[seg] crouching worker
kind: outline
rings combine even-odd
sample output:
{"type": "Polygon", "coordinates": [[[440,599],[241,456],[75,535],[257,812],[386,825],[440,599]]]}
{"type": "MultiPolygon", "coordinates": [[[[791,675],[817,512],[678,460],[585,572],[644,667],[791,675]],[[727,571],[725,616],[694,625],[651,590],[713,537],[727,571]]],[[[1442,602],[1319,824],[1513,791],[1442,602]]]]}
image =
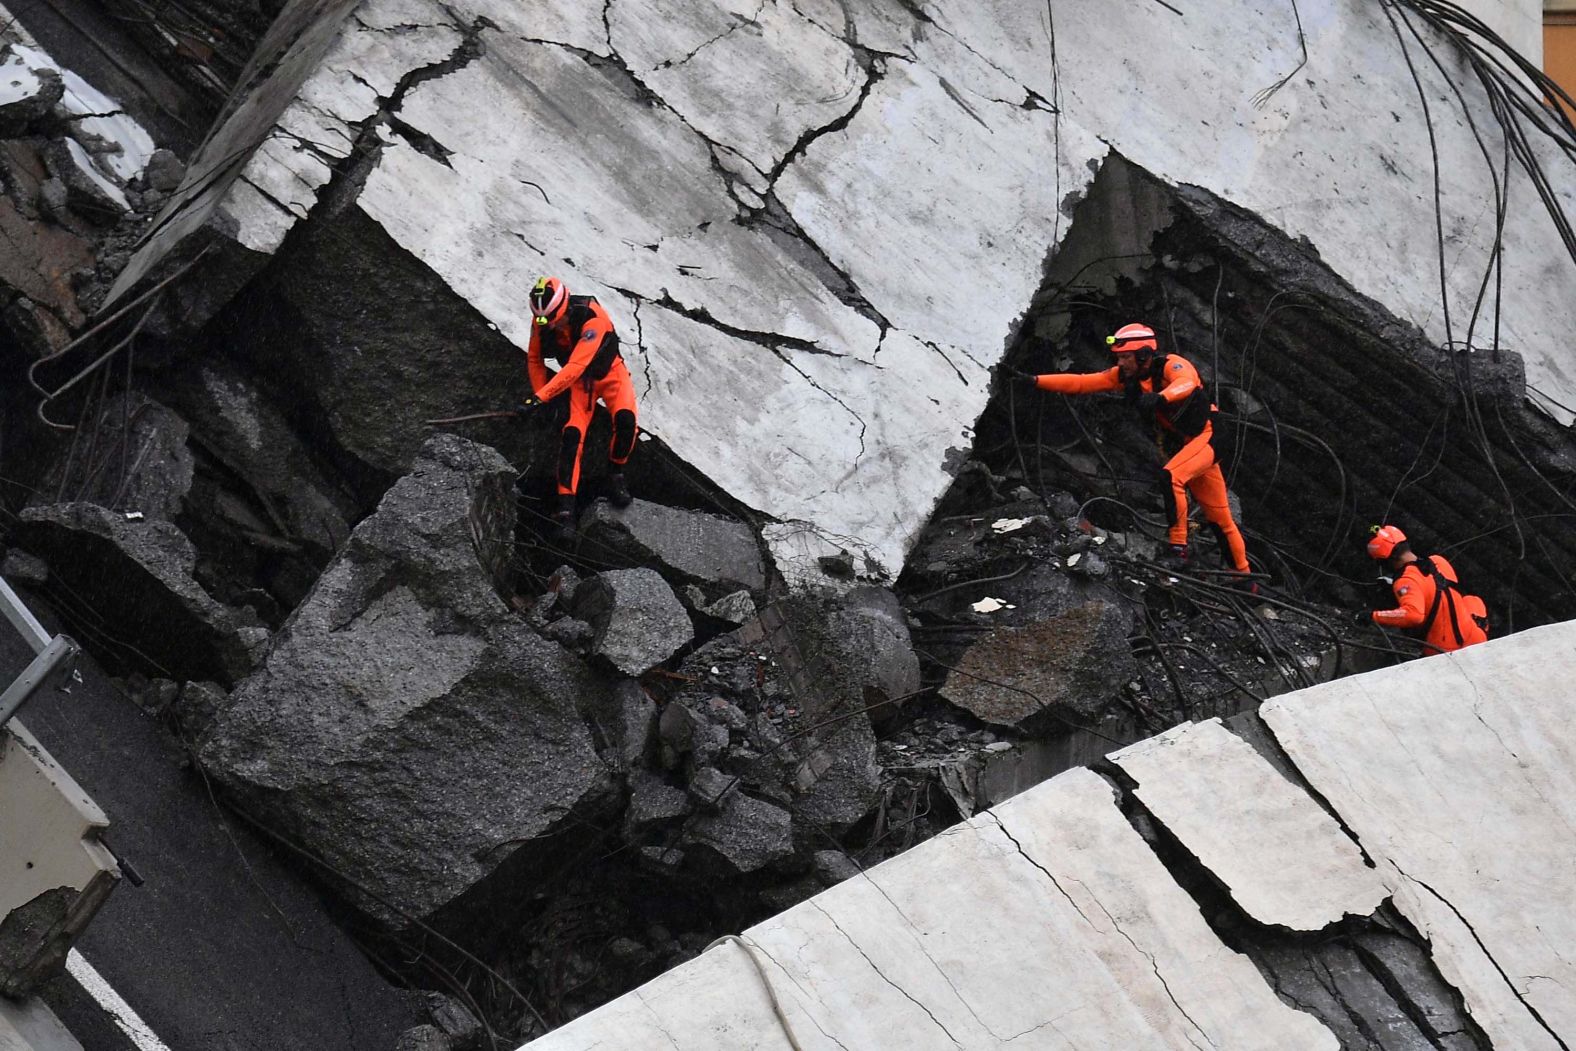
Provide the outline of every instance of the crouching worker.
{"type": "Polygon", "coordinates": [[[533,394],[518,409],[523,415],[566,395],[569,412],[563,431],[557,467],[558,505],[553,518],[561,536],[572,535],[576,497],[585,442],[597,401],[601,401],[612,415],[612,437],[607,457],[612,467],[608,482],[608,497],[615,506],[627,506],[631,500],[623,470],[633,450],[637,433],[636,401],[631,377],[620,353],[618,336],[608,312],[591,296],[570,295],[564,283],[556,277],[542,277],[534,284],[529,297],[534,320],[527,352],[527,371],[533,394]],[[549,379],[545,358],[554,358],[558,371],[549,379]]]}
{"type": "Polygon", "coordinates": [[[1213,418],[1217,411],[1195,367],[1179,355],[1160,352],[1155,332],[1143,324],[1128,324],[1107,339],[1116,364],[1102,373],[1018,375],[1039,390],[1069,394],[1123,391],[1144,417],[1152,416],[1166,460],[1162,470],[1172,558],[1186,564],[1188,551],[1188,492],[1196,498],[1219,539],[1223,557],[1237,573],[1250,573],[1243,538],[1230,512],[1227,488],[1214,451],[1213,418]]]}
{"type": "Polygon", "coordinates": [[[1359,620],[1394,629],[1418,629],[1423,641],[1422,654],[1426,656],[1456,650],[1488,639],[1488,622],[1485,604],[1478,596],[1465,594],[1460,590],[1456,573],[1445,557],[1435,554],[1421,560],[1413,551],[1403,532],[1393,525],[1372,526],[1366,548],[1369,557],[1385,563],[1393,578],[1392,589],[1398,605],[1393,609],[1359,612],[1359,620]]]}

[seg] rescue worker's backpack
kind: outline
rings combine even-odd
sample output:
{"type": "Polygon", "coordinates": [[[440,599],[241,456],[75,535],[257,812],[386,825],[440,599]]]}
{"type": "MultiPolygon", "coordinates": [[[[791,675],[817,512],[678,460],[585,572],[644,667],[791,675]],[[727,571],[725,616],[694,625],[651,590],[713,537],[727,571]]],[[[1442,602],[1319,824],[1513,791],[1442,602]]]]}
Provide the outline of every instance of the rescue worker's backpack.
{"type": "Polygon", "coordinates": [[[1432,578],[1435,585],[1435,595],[1423,625],[1424,635],[1432,635],[1436,618],[1444,611],[1448,616],[1448,624],[1457,649],[1488,640],[1490,626],[1485,603],[1479,596],[1463,593],[1459,588],[1459,583],[1440,563],[1438,555],[1431,555],[1414,563],[1421,573],[1432,578]]]}

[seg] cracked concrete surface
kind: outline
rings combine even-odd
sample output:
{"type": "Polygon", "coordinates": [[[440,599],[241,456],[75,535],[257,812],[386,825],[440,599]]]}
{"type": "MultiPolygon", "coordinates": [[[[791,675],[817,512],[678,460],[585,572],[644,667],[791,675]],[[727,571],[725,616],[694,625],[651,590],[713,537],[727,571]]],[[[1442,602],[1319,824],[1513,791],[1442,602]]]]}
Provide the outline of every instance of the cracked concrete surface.
{"type": "Polygon", "coordinates": [[[1432,942],[1434,959],[1448,980],[1462,991],[1473,1016],[1498,1047],[1568,1049],[1576,1039],[1576,973],[1568,949],[1576,935],[1570,888],[1575,867],[1576,715],[1563,691],[1576,673],[1576,630],[1567,624],[1534,629],[1489,644],[1326,685],[1266,704],[1261,713],[1301,773],[1344,819],[1391,889],[1396,907],[1432,942]]]}
{"type": "MultiPolygon", "coordinates": [[[[1336,1041],[1318,1022],[1281,1003],[1248,960],[1224,947],[1118,810],[1112,787],[1092,772],[1073,771],[745,932],[769,964],[774,990],[804,1048],[1196,1048],[1336,1048],[1336,1041]]],[[[787,1046],[758,977],[736,947],[720,946],[638,990],[531,1044],[542,1051],[614,1046],[640,1048],[674,1045],[687,1049],[787,1046]]]]}
{"type": "MultiPolygon", "coordinates": [[[[828,535],[893,571],[949,480],[947,450],[965,446],[986,398],[986,369],[1001,357],[1067,228],[1062,209],[1113,150],[1170,183],[1196,185],[1254,211],[1292,238],[1306,237],[1337,274],[1440,342],[1468,337],[1461,320],[1493,255],[1492,181],[1473,133],[1489,126],[1476,85],[1463,84],[1467,113],[1430,63],[1420,63],[1440,155],[1462,159],[1439,168],[1446,288],[1456,309],[1446,325],[1436,255],[1430,138],[1392,28],[1374,5],[1344,0],[1301,13],[1309,62],[1261,107],[1253,100],[1301,60],[1289,4],[1242,0],[1229,18],[1174,12],[1164,4],[1044,5],[964,0],[882,5],[863,0],[607,0],[603,3],[371,0],[330,5],[217,135],[190,180],[240,244],[267,254],[312,207],[360,135],[370,169],[356,203],[511,339],[523,346],[529,321],[520,291],[544,270],[600,296],[625,326],[639,306],[649,383],[642,424],[739,501],[797,531],[828,535]],[[468,35],[481,54],[414,85],[411,72],[443,63],[468,35]],[[842,356],[837,366],[786,350],[793,345],[842,356]]],[[[1509,215],[1500,317],[1488,306],[1471,338],[1495,329],[1526,357],[1529,394],[1560,420],[1576,400],[1576,371],[1563,333],[1576,326],[1576,283],[1547,218],[1530,206],[1509,215]]],[[[175,205],[120,287],[124,289],[205,218],[202,203],[175,205]]],[[[296,0],[284,18],[309,18],[315,4],[296,0]]],[[[1525,176],[1512,173],[1512,196],[1528,197],[1525,176]]]]}
{"type": "MultiPolygon", "coordinates": [[[[1506,639],[1285,695],[1262,706],[1261,716],[1318,799],[1217,723],[1192,724],[1112,756],[1137,789],[1123,789],[1088,769],[1065,773],[745,932],[803,1048],[887,1049],[1026,1046],[1040,1048],[1361,1048],[1373,1051],[1570,1048],[1573,1017],[1569,953],[1576,913],[1571,894],[1576,724],[1564,687],[1576,673],[1576,623],[1531,630],[1506,639]],[[1151,820],[1165,823],[1172,841],[1144,831],[1151,820]]],[[[535,1051],[588,1051],[593,1047],[788,1048],[760,977],[738,947],[720,946],[529,1045],[535,1051]]]]}
{"type": "Polygon", "coordinates": [[[1367,917],[1389,896],[1386,887],[1336,821],[1300,788],[1289,782],[1247,743],[1216,721],[1186,724],[1112,754],[1111,760],[1137,782],[1136,797],[1227,888],[1240,906],[1259,923],[1301,931],[1319,931],[1347,916],[1367,917]]]}

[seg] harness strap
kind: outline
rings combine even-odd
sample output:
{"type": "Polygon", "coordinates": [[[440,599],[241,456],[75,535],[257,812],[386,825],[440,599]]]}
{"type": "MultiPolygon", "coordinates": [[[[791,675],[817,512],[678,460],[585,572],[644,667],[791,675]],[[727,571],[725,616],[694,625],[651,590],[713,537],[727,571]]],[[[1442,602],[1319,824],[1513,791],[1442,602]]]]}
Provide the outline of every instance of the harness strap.
{"type": "Polygon", "coordinates": [[[1430,632],[1443,600],[1449,612],[1449,624],[1459,649],[1466,645],[1460,626],[1453,592],[1458,582],[1437,567],[1431,556],[1427,559],[1419,559],[1417,563],[1421,572],[1435,579],[1435,595],[1424,625],[1424,635],[1430,632]]]}

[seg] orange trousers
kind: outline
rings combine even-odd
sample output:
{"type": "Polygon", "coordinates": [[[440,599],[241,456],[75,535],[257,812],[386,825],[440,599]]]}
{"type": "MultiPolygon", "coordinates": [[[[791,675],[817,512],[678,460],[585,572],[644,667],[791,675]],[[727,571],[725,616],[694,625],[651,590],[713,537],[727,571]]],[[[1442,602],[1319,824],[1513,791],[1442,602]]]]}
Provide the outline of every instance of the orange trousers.
{"type": "Polygon", "coordinates": [[[572,495],[577,491],[585,441],[598,399],[605,404],[613,418],[613,432],[608,455],[610,463],[620,467],[628,461],[637,435],[636,402],[632,379],[621,357],[615,359],[606,376],[599,380],[590,382],[580,381],[571,385],[567,393],[569,400],[569,415],[562,434],[562,442],[557,474],[557,490],[560,495],[572,495]]]}
{"type": "Polygon", "coordinates": [[[1170,517],[1169,542],[1181,546],[1188,542],[1188,491],[1198,500],[1205,517],[1215,527],[1229,554],[1234,569],[1243,572],[1250,572],[1243,539],[1230,511],[1227,488],[1215,455],[1212,425],[1206,425],[1202,432],[1188,441],[1162,468],[1167,485],[1166,502],[1170,517]]]}

